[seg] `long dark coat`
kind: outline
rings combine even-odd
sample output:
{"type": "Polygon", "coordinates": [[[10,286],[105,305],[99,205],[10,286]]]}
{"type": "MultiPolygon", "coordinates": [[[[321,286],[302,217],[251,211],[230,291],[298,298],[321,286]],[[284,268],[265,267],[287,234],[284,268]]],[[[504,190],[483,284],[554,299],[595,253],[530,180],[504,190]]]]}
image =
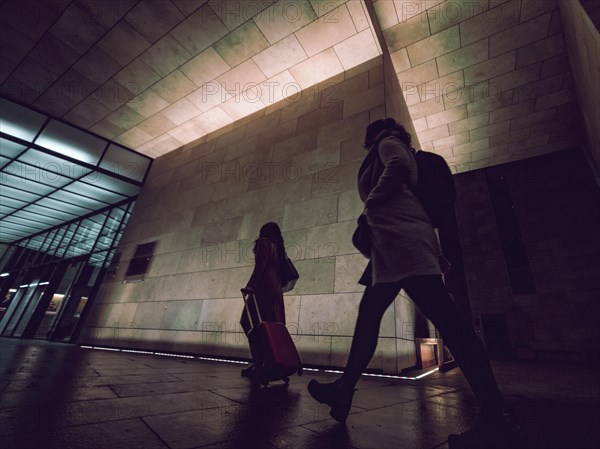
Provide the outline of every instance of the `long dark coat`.
{"type": "MultiPolygon", "coordinates": [[[[275,321],[285,323],[285,311],[280,273],[281,262],[282,260],[276,245],[269,239],[262,237],[257,240],[255,250],[255,263],[253,272],[246,286],[254,290],[262,320],[267,321],[275,321]]],[[[239,322],[247,335],[251,328],[245,308],[239,322]]],[[[250,301],[250,309],[256,325],[257,321],[253,301],[250,301]]]]}
{"type": "Polygon", "coordinates": [[[360,196],[364,203],[373,247],[370,262],[359,282],[364,285],[394,282],[416,275],[441,275],[439,260],[441,250],[433,227],[427,214],[412,191],[417,184],[417,170],[416,161],[410,149],[393,132],[384,131],[377,138],[359,171],[358,188],[360,196]]]}

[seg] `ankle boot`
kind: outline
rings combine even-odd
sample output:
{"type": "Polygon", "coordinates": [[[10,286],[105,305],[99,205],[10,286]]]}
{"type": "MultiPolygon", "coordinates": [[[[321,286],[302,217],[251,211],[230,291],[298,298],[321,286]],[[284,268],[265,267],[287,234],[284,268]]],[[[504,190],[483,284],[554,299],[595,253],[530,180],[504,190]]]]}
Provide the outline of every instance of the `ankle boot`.
{"type": "Polygon", "coordinates": [[[340,378],[332,383],[323,384],[313,379],[309,383],[307,388],[312,397],[321,403],[325,403],[331,407],[330,416],[337,421],[344,424],[350,411],[352,401],[355,389],[346,389],[340,378]]]}

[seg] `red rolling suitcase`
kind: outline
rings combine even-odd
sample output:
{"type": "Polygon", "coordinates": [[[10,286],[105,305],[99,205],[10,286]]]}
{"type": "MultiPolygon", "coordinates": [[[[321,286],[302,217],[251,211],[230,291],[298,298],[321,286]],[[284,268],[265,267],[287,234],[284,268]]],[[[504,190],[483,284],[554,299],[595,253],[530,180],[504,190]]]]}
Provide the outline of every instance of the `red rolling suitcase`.
{"type": "Polygon", "coordinates": [[[252,294],[256,311],[258,316],[259,323],[255,324],[248,306],[248,296],[242,291],[245,304],[245,309],[252,327],[248,335],[249,341],[252,346],[254,355],[260,359],[254,361],[256,370],[256,379],[266,387],[270,381],[282,380],[287,384],[289,380],[288,376],[296,372],[298,376],[302,374],[301,360],[294,343],[285,324],[279,322],[263,321],[256,301],[256,297],[252,294]]]}

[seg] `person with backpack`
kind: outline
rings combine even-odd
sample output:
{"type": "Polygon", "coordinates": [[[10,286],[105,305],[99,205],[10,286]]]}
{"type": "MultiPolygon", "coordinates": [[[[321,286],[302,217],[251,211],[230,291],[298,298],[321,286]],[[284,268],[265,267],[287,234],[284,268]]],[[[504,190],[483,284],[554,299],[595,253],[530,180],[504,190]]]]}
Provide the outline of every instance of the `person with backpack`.
{"type": "MultiPolygon", "coordinates": [[[[411,149],[411,135],[391,117],[371,123],[367,128],[363,146],[369,151],[358,172],[358,190],[365,207],[363,218],[367,225],[370,244],[370,254],[365,254],[370,260],[359,282],[366,287],[361,301],[350,351],[343,375],[333,383],[321,383],[312,379],[307,390],[317,400],[331,407],[330,415],[340,423],[345,423],[350,410],[356,384],[372,358],[376,348],[381,320],[386,310],[394,301],[400,290],[404,289],[428,319],[436,326],[482,406],[482,420],[480,425],[465,434],[449,436],[451,447],[469,447],[471,441],[475,447],[494,447],[498,443],[502,444],[516,430],[510,424],[512,416],[506,408],[492,371],[483,345],[470,326],[464,322],[446,289],[442,276],[442,268],[447,269],[449,265],[443,256],[434,228],[443,218],[434,211],[429,214],[426,209],[432,209],[432,203],[425,199],[436,188],[419,182],[420,171],[427,172],[423,177],[429,177],[432,184],[444,185],[443,172],[450,169],[439,169],[439,162],[426,157],[418,164],[420,156],[411,149]],[[482,444],[481,439],[488,435],[493,444],[482,444]]],[[[454,196],[453,185],[449,185],[451,192],[446,201],[452,203],[454,196]]],[[[437,209],[446,209],[446,215],[453,206],[438,204],[437,209]]]]}

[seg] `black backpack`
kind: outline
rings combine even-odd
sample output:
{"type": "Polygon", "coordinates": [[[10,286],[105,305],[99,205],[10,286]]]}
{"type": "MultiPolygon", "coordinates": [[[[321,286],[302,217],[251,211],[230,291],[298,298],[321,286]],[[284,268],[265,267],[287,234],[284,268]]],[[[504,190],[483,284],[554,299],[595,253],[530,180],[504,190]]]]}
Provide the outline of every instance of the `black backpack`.
{"type": "Polygon", "coordinates": [[[455,200],[456,193],[454,181],[450,168],[443,157],[435,153],[423,151],[417,151],[411,148],[414,154],[417,163],[418,177],[418,183],[414,192],[432,221],[433,226],[437,228],[441,225],[453,209],[455,200]]]}

